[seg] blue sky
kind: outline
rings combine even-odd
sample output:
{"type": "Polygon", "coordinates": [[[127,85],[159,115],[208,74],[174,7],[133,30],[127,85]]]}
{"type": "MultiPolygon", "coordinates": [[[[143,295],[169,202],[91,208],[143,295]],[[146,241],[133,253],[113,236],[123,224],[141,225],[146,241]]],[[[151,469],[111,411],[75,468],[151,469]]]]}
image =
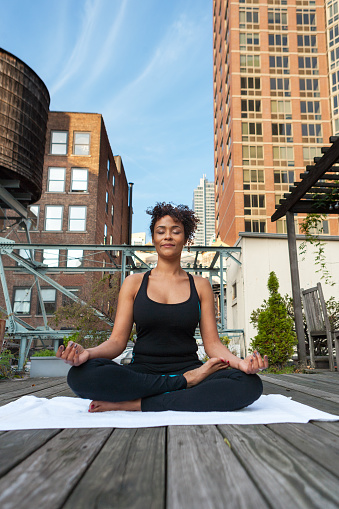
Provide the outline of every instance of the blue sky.
{"type": "Polygon", "coordinates": [[[51,110],[102,113],[114,154],[122,156],[128,181],[134,182],[133,199],[133,232],[148,231],[149,218],[144,210],[159,200],[192,205],[193,190],[199,183],[199,179],[206,173],[208,180],[213,180],[213,103],[212,0],[0,0],[0,46],[23,60],[43,79],[51,94],[51,110]]]}

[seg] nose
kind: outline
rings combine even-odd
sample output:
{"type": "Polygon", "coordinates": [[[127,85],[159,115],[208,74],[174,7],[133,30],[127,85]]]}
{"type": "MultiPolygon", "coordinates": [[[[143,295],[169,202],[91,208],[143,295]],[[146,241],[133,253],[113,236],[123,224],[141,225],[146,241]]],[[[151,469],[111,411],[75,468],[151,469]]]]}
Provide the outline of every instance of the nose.
{"type": "Polygon", "coordinates": [[[165,233],[165,237],[166,239],[170,239],[172,238],[172,234],[171,230],[166,230],[165,233]]]}

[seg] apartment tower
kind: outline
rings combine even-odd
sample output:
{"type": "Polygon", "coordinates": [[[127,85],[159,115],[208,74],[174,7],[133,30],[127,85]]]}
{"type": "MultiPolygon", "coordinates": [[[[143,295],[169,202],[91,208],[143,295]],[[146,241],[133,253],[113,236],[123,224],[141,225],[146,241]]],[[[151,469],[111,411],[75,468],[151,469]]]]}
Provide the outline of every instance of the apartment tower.
{"type": "MultiPolygon", "coordinates": [[[[339,108],[338,104],[339,84],[339,36],[338,1],[307,0],[213,0],[214,116],[215,191],[216,209],[216,236],[232,246],[237,239],[239,232],[286,233],[285,219],[272,223],[270,218],[283,195],[305,170],[306,164],[313,164],[313,158],[321,155],[321,147],[328,144],[330,135],[339,133],[339,108]]],[[[330,216],[323,223],[324,233],[338,235],[338,219],[330,216]]],[[[302,219],[301,215],[296,218],[296,226],[302,219]]]]}
{"type": "Polygon", "coordinates": [[[193,209],[200,221],[198,227],[195,237],[194,242],[197,245],[208,246],[215,236],[215,206],[214,183],[207,180],[204,174],[202,179],[201,177],[199,186],[194,190],[193,199],[193,209]]]}

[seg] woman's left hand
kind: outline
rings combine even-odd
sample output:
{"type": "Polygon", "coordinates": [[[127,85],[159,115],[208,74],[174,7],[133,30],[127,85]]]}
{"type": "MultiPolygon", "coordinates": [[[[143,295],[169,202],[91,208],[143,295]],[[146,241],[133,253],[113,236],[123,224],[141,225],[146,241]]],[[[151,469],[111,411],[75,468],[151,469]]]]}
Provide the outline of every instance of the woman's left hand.
{"type": "Polygon", "coordinates": [[[268,368],[268,358],[265,354],[264,360],[256,349],[252,354],[248,355],[245,359],[240,360],[238,369],[248,374],[255,374],[268,368]]]}

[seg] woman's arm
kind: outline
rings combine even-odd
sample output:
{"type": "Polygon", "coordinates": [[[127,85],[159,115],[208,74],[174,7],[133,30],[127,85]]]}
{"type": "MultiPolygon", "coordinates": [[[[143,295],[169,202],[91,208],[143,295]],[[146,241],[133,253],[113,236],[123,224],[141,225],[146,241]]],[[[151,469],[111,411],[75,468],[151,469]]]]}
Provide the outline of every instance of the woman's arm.
{"type": "Polygon", "coordinates": [[[90,359],[99,358],[104,358],[113,359],[122,353],[126,347],[131,331],[133,324],[133,309],[134,299],[141,283],[140,273],[126,278],[119,293],[118,304],[113,330],[108,340],[95,347],[84,349],[82,346],[72,342],[69,343],[65,349],[63,345],[60,346],[56,355],[67,363],[77,366],[90,359]]]}
{"type": "Polygon", "coordinates": [[[263,360],[258,352],[254,352],[253,354],[246,357],[246,359],[241,359],[231,353],[227,347],[221,343],[217,330],[214,306],[214,295],[210,284],[207,279],[195,277],[195,281],[200,300],[201,308],[200,329],[205,351],[210,358],[215,357],[222,358],[226,360],[232,368],[238,369],[252,375],[260,370],[268,367],[268,362],[267,357],[263,360]]]}

